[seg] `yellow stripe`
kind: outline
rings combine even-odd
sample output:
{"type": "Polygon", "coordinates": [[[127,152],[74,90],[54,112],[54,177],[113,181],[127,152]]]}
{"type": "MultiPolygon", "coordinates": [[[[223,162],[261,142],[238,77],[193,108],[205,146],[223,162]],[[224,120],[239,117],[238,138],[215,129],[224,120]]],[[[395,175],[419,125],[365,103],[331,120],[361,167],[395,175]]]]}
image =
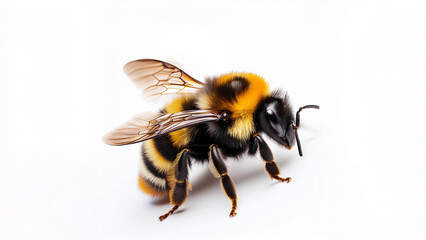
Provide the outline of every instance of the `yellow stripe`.
{"type": "Polygon", "coordinates": [[[145,162],[147,161],[151,161],[141,158],[140,168],[139,170],[140,174],[143,178],[143,179],[148,181],[154,185],[155,185],[156,188],[161,189],[166,189],[166,185],[167,183],[165,179],[160,177],[155,176],[152,172],[147,169],[145,162]]]}
{"type": "MultiPolygon", "coordinates": [[[[186,147],[189,143],[191,139],[192,134],[191,133],[191,128],[185,128],[171,133],[169,133],[173,146],[180,148],[186,147]]],[[[180,112],[184,110],[183,107],[184,104],[190,101],[194,98],[194,94],[188,94],[175,99],[169,104],[165,107],[165,111],[168,113],[175,113],[180,112]]]]}
{"type": "Polygon", "coordinates": [[[191,132],[192,131],[190,127],[189,128],[185,128],[174,132],[169,133],[173,146],[177,147],[178,148],[182,148],[188,146],[189,142],[190,143],[192,135],[191,132]]]}
{"type": "Polygon", "coordinates": [[[160,191],[154,188],[148,183],[139,175],[138,180],[138,185],[142,191],[155,197],[159,196],[163,196],[168,194],[168,192],[166,191],[160,191]]]}
{"type": "Polygon", "coordinates": [[[183,110],[183,108],[182,106],[186,99],[185,95],[180,97],[175,99],[165,107],[166,112],[169,113],[175,113],[179,112],[183,110]]]}
{"type": "Polygon", "coordinates": [[[143,146],[150,161],[151,161],[155,168],[162,172],[168,172],[168,170],[172,167],[172,163],[162,156],[162,154],[156,149],[155,144],[153,140],[147,140],[144,144],[143,146]]]}
{"type": "Polygon", "coordinates": [[[206,109],[209,110],[214,108],[211,97],[207,94],[201,94],[197,99],[197,104],[198,108],[202,109],[206,109]]]}
{"type": "Polygon", "coordinates": [[[255,131],[255,129],[252,115],[246,115],[246,116],[238,118],[234,123],[228,130],[228,133],[233,137],[239,139],[247,139],[251,137],[255,131]]]}

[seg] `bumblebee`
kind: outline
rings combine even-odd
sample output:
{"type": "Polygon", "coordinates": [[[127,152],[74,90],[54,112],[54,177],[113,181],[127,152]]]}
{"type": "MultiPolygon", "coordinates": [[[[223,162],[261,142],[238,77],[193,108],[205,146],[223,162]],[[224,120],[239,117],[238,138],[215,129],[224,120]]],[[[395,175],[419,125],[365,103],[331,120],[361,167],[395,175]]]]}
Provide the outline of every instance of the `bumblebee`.
{"type": "Polygon", "coordinates": [[[288,95],[279,90],[271,91],[263,78],[252,73],[234,72],[200,82],[173,65],[159,60],[141,59],[126,64],[123,69],[127,75],[144,93],[160,99],[167,95],[173,95],[174,99],[157,113],[140,113],[121,126],[108,133],[103,139],[105,143],[112,145],[123,145],[143,142],[142,146],[139,179],[138,183],[141,190],[154,196],[168,195],[173,208],[165,214],[159,217],[160,221],[164,220],[184,203],[191,188],[188,178],[188,169],[193,161],[208,163],[212,174],[220,180],[221,187],[232,203],[230,217],[236,216],[237,195],[233,181],[229,175],[225,161],[226,157],[238,157],[245,153],[253,155],[258,152],[265,163],[265,169],[271,178],[281,182],[291,182],[291,177],[281,177],[279,168],[275,162],[271,151],[261,134],[265,134],[289,150],[296,141],[300,157],[303,155],[297,131],[300,123],[300,111],[306,108],[320,109],[318,105],[309,105],[301,107],[294,116],[288,95]]]}

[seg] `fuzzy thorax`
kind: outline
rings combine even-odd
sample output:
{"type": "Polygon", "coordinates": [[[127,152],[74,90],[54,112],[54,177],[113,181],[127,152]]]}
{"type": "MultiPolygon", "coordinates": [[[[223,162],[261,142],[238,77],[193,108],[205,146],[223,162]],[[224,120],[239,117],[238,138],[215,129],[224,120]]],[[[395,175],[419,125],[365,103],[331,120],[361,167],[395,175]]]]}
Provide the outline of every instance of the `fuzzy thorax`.
{"type": "Polygon", "coordinates": [[[232,113],[231,116],[233,122],[232,126],[228,129],[228,134],[233,137],[238,139],[245,140],[249,138],[254,133],[255,129],[253,118],[253,114],[255,111],[259,102],[269,94],[269,86],[262,77],[251,73],[237,72],[219,76],[211,85],[209,90],[208,88],[198,99],[197,104],[200,109],[211,109],[219,111],[228,111],[232,113]],[[234,95],[231,97],[223,94],[229,92],[229,95],[234,95]]]}

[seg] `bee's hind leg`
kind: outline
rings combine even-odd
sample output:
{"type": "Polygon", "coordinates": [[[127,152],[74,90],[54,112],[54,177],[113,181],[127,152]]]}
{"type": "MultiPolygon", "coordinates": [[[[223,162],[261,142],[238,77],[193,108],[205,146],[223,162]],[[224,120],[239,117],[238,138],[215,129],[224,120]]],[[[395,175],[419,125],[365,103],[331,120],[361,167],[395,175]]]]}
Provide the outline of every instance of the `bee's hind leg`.
{"type": "Polygon", "coordinates": [[[174,205],[170,211],[165,214],[160,216],[158,220],[162,221],[168,217],[169,215],[174,213],[183,203],[186,199],[190,188],[190,184],[188,180],[188,171],[189,153],[189,149],[184,149],[178,154],[177,158],[179,159],[176,163],[172,173],[170,179],[172,185],[171,189],[169,193],[170,203],[174,205]]]}
{"type": "Polygon", "coordinates": [[[162,221],[168,217],[169,215],[174,213],[180,206],[181,205],[175,205],[170,211],[165,214],[160,216],[159,219],[161,221],[162,221]]]}
{"type": "Polygon", "coordinates": [[[275,179],[281,182],[285,182],[289,183],[292,179],[289,177],[284,178],[280,176],[279,177],[280,171],[280,170],[276,163],[275,164],[274,158],[272,152],[269,147],[260,135],[256,134],[255,134],[251,143],[249,150],[249,154],[255,154],[258,148],[261,156],[261,157],[265,162],[265,169],[266,171],[272,179],[275,179]]]}

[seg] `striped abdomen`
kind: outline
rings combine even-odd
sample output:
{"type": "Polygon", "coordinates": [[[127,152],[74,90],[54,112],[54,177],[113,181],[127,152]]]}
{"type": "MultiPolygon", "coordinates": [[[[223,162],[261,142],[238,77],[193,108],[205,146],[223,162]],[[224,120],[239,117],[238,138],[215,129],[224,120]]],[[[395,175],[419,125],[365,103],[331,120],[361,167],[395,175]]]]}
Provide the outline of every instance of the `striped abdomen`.
{"type": "Polygon", "coordinates": [[[177,155],[177,150],[171,143],[170,136],[167,134],[145,142],[144,142],[142,146],[142,153],[140,166],[139,185],[141,189],[145,192],[154,196],[159,196],[167,194],[170,187],[167,181],[167,177],[173,168],[173,163],[177,155]]]}
{"type": "MultiPolygon", "coordinates": [[[[187,147],[190,142],[193,135],[193,128],[189,127],[154,138],[143,143],[142,148],[142,154],[140,167],[139,186],[145,192],[154,196],[166,195],[174,183],[169,183],[167,178],[173,177],[174,171],[174,165],[179,150],[182,150],[187,147]]],[[[178,98],[171,102],[163,111],[165,113],[173,113],[193,109],[194,95],[186,95],[178,98]]]]}

